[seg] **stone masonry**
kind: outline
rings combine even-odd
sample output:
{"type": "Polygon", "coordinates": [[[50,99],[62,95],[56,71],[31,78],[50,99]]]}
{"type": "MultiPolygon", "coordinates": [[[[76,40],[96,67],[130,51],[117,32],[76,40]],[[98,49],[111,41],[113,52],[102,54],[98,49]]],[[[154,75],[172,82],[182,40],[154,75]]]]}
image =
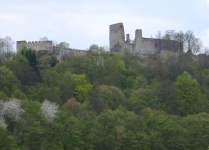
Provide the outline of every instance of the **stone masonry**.
{"type": "Polygon", "coordinates": [[[51,51],[53,50],[52,43],[52,41],[37,41],[33,42],[35,41],[30,42],[22,41],[17,41],[17,52],[23,48],[23,46],[26,46],[27,48],[31,48],[36,51],[42,50],[46,50],[51,51]]]}
{"type": "Polygon", "coordinates": [[[37,41],[33,42],[35,41],[30,42],[22,41],[17,41],[17,52],[21,50],[23,47],[24,46],[28,47],[26,48],[31,48],[33,50],[37,51],[41,50],[54,51],[60,54],[61,55],[82,55],[82,56],[87,54],[88,51],[84,50],[80,50],[68,48],[62,48],[54,46],[52,46],[52,41],[37,41]]]}
{"type": "MultiPolygon", "coordinates": [[[[170,41],[168,44],[168,41],[160,39],[148,38],[143,38],[142,35],[142,30],[138,28],[135,32],[135,41],[131,42],[129,34],[126,34],[126,41],[125,38],[125,33],[123,23],[118,23],[116,24],[110,25],[109,30],[110,53],[111,52],[124,52],[125,49],[128,49],[131,53],[136,54],[142,55],[155,54],[163,54],[168,51],[172,53],[177,53],[182,45],[178,44],[180,43],[176,41],[170,41]],[[172,45],[168,46],[168,45],[172,43],[172,45]]],[[[35,41],[30,42],[22,41],[17,41],[17,52],[19,51],[25,46],[32,49],[36,51],[43,50],[53,51],[57,52],[61,55],[59,56],[76,55],[85,55],[89,52],[85,50],[80,50],[68,48],[63,48],[52,46],[52,41],[35,41]]]]}
{"type": "Polygon", "coordinates": [[[166,52],[167,51],[171,51],[169,52],[174,53],[179,52],[180,46],[179,42],[175,41],[172,41],[172,47],[170,46],[172,49],[168,50],[169,49],[168,46],[169,45],[168,41],[160,39],[148,38],[143,38],[142,35],[142,31],[141,29],[137,29],[135,32],[135,40],[131,43],[129,34],[126,34],[126,41],[125,39],[125,35],[123,23],[119,23],[111,25],[110,26],[109,30],[110,48],[110,52],[124,52],[124,50],[125,48],[129,50],[131,53],[136,54],[142,55],[155,54],[162,54],[166,52]]]}

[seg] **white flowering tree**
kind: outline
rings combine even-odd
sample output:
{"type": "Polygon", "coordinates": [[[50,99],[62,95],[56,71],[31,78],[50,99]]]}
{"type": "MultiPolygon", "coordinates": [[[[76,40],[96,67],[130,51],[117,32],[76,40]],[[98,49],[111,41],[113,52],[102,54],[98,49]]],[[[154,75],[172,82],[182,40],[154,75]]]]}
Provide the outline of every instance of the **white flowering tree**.
{"type": "Polygon", "coordinates": [[[25,112],[25,110],[21,108],[21,101],[16,98],[12,98],[7,101],[4,101],[0,100],[0,125],[1,125],[6,128],[5,118],[7,118],[12,121],[17,121],[19,118],[21,114],[25,112]]]}
{"type": "Polygon", "coordinates": [[[41,106],[42,112],[47,119],[48,120],[53,120],[55,117],[58,112],[59,114],[58,107],[59,109],[59,105],[55,104],[57,103],[51,102],[46,99],[42,104],[42,108],[41,106]]]}

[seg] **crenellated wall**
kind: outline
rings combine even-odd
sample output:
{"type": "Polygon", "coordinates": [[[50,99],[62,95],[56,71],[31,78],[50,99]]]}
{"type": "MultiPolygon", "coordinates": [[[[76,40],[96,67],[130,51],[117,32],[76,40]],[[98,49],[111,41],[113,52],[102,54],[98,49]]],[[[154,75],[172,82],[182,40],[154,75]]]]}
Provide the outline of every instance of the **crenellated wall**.
{"type": "Polygon", "coordinates": [[[17,41],[17,52],[21,50],[24,47],[22,46],[26,46],[28,48],[32,48],[30,49],[38,51],[43,50],[54,51],[58,53],[63,56],[66,55],[79,55],[83,56],[88,54],[86,53],[89,51],[83,50],[74,49],[68,48],[62,48],[54,46],[52,46],[52,41],[37,41],[33,42],[35,41],[30,42],[22,41],[17,41]]]}
{"type": "Polygon", "coordinates": [[[25,47],[30,48],[36,51],[43,50],[47,50],[51,51],[53,50],[52,47],[52,41],[30,41],[28,42],[24,41],[17,41],[17,52],[23,48],[23,46],[27,46],[25,47]]]}
{"type": "MultiPolygon", "coordinates": [[[[168,41],[170,42],[161,39],[147,38],[143,38],[142,35],[142,29],[137,29],[135,32],[135,39],[133,43],[131,43],[129,34],[126,34],[126,41],[125,38],[125,34],[124,27],[123,23],[118,23],[109,26],[109,38],[110,52],[124,52],[124,49],[128,49],[131,53],[136,54],[142,55],[153,54],[158,54],[163,53],[164,55],[166,51],[169,51],[173,53],[178,52],[181,46],[183,49],[183,45],[180,45],[179,42],[175,41],[168,41]]],[[[17,52],[21,50],[25,44],[26,48],[30,48],[37,51],[42,50],[54,51],[58,53],[63,56],[76,55],[87,55],[88,51],[68,48],[63,48],[52,46],[52,41],[34,41],[30,42],[22,41],[17,41],[17,52]]]]}
{"type": "Polygon", "coordinates": [[[82,56],[87,55],[88,51],[86,50],[81,50],[69,48],[62,48],[54,46],[53,47],[53,51],[54,51],[60,54],[61,55],[81,55],[82,56]]]}

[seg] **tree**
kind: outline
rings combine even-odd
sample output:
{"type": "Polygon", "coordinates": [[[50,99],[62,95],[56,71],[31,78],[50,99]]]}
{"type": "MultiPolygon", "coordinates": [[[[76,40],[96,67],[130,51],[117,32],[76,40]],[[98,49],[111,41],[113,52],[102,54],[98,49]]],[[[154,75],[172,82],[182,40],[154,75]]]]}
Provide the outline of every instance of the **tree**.
{"type": "Polygon", "coordinates": [[[48,41],[48,37],[45,36],[45,37],[40,38],[40,41],[48,41]]]}
{"type": "Polygon", "coordinates": [[[5,119],[2,117],[0,117],[0,129],[2,125],[3,128],[6,128],[7,126],[6,122],[5,124],[5,119]]]}
{"type": "Polygon", "coordinates": [[[179,32],[177,32],[175,36],[175,40],[179,42],[179,46],[180,52],[183,52],[183,48],[185,41],[185,34],[181,31],[179,32]]]}
{"type": "Polygon", "coordinates": [[[12,71],[8,71],[10,70],[4,66],[3,66],[1,67],[0,68],[0,91],[2,91],[4,93],[9,97],[14,93],[14,91],[20,87],[20,83],[14,75],[12,71]]]}
{"type": "Polygon", "coordinates": [[[194,55],[196,55],[200,52],[203,45],[202,46],[202,42],[199,38],[195,38],[194,42],[194,46],[192,51],[194,55]]]}
{"type": "Polygon", "coordinates": [[[42,112],[46,118],[46,119],[51,120],[53,120],[56,116],[57,112],[58,113],[60,112],[58,111],[59,105],[56,104],[47,100],[46,98],[45,100],[42,104],[42,108],[41,106],[42,112]]]}
{"type": "Polygon", "coordinates": [[[0,119],[6,128],[7,125],[6,125],[7,122],[8,125],[8,129],[11,133],[13,130],[13,126],[16,120],[17,121],[19,119],[21,114],[25,112],[25,110],[21,108],[21,101],[16,98],[12,98],[7,101],[4,101],[0,100],[0,119]],[[4,118],[6,120],[4,121],[4,118]],[[5,122],[6,121],[6,122],[5,124],[5,122]]]}
{"type": "Polygon", "coordinates": [[[204,54],[209,55],[209,48],[208,47],[204,47],[204,54]]]}
{"type": "Polygon", "coordinates": [[[98,113],[96,114],[100,114],[101,113],[105,110],[106,106],[104,102],[97,98],[90,98],[89,103],[91,106],[92,104],[93,109],[98,113]]]}
{"type": "Polygon", "coordinates": [[[194,35],[193,31],[190,30],[186,32],[185,35],[185,39],[187,52],[192,53],[195,55],[199,52],[200,52],[200,51],[202,47],[202,41],[199,39],[194,37],[196,36],[194,35]]]}
{"type": "Polygon", "coordinates": [[[95,93],[96,91],[97,97],[98,98],[100,99],[106,104],[113,110],[118,109],[116,108],[120,105],[124,105],[126,101],[125,95],[123,93],[118,87],[112,86],[99,86],[98,88],[97,86],[95,93]]]}
{"type": "Polygon", "coordinates": [[[15,140],[13,136],[10,135],[8,131],[0,126],[0,142],[1,140],[0,145],[0,149],[3,150],[20,150],[17,145],[15,140]]]}
{"type": "Polygon", "coordinates": [[[57,64],[57,60],[55,56],[52,56],[50,62],[51,67],[53,67],[57,64]]]}
{"type": "Polygon", "coordinates": [[[180,106],[181,105],[179,109],[181,110],[184,115],[191,114],[192,114],[196,113],[198,109],[197,106],[197,105],[201,98],[201,91],[200,91],[198,82],[194,79],[192,79],[188,72],[185,71],[182,75],[183,76],[178,76],[177,81],[176,80],[175,84],[177,88],[178,94],[178,98],[180,102],[180,106]]]}
{"type": "Polygon", "coordinates": [[[57,86],[61,79],[60,75],[54,70],[52,71],[47,70],[44,74],[44,75],[43,79],[45,84],[49,87],[57,86]]]}
{"type": "MultiPolygon", "coordinates": [[[[61,94],[61,103],[64,104],[67,100],[73,96],[73,91],[72,78],[72,74],[68,71],[64,70],[66,71],[61,77],[62,79],[59,85],[59,87],[61,94]]],[[[58,69],[65,69],[61,67],[65,67],[67,66],[63,66],[59,65],[57,68],[57,70],[59,66],[60,68],[58,69]]],[[[62,64],[65,65],[65,64],[66,63],[62,64]]]]}
{"type": "Polygon", "coordinates": [[[161,31],[157,31],[156,38],[158,39],[162,39],[163,38],[162,33],[161,31]]]}
{"type": "Polygon", "coordinates": [[[69,48],[70,44],[66,42],[62,42],[57,45],[57,46],[61,48],[69,48]]]}
{"type": "Polygon", "coordinates": [[[4,39],[0,38],[0,58],[1,60],[4,56],[4,39]]]}
{"type": "Polygon", "coordinates": [[[57,46],[58,44],[58,42],[54,40],[52,40],[52,46],[57,46]]]}
{"type": "MultiPolygon", "coordinates": [[[[20,53],[19,53],[12,59],[8,60],[8,63],[7,61],[6,65],[10,70],[14,72],[15,76],[20,80],[21,84],[26,85],[32,85],[36,82],[40,81],[39,71],[38,70],[37,65],[33,60],[32,62],[33,58],[28,60],[31,60],[29,61],[27,60],[25,56],[20,53]]],[[[30,55],[33,56],[33,55],[34,54],[30,55]]]]}
{"type": "Polygon", "coordinates": [[[4,48],[5,52],[4,57],[8,58],[12,58],[11,57],[13,53],[13,48],[14,42],[11,37],[7,36],[4,38],[4,48]]]}
{"type": "Polygon", "coordinates": [[[147,81],[143,76],[140,76],[136,77],[136,78],[133,82],[133,89],[136,89],[134,90],[141,88],[146,88],[147,86],[147,81]]]}
{"type": "Polygon", "coordinates": [[[38,69],[37,66],[38,64],[37,57],[34,50],[33,50],[29,48],[29,50],[25,45],[21,51],[21,55],[25,56],[29,63],[29,65],[32,69],[38,73],[38,69]]]}
{"type": "Polygon", "coordinates": [[[193,41],[195,40],[195,36],[193,32],[193,31],[190,30],[186,32],[185,35],[185,42],[187,43],[186,48],[187,46],[187,52],[193,53],[192,52],[192,50],[194,43],[193,41]]]}
{"type": "Polygon", "coordinates": [[[93,86],[84,79],[86,78],[85,74],[79,75],[73,74],[73,84],[75,88],[74,90],[74,94],[75,96],[78,100],[78,101],[83,103],[83,102],[88,100],[90,96],[90,92],[92,91],[93,86]]]}
{"type": "Polygon", "coordinates": [[[195,73],[196,69],[195,67],[197,63],[194,60],[194,56],[190,53],[179,53],[179,55],[167,55],[165,66],[166,66],[167,70],[169,76],[172,81],[175,81],[177,77],[183,73],[185,71],[187,71],[191,73],[195,73]]]}
{"type": "Polygon", "coordinates": [[[99,100],[100,99],[112,109],[113,109],[113,105],[114,101],[112,99],[112,91],[111,91],[106,87],[108,86],[106,86],[102,87],[103,88],[99,91],[98,95],[99,100]]]}
{"type": "Polygon", "coordinates": [[[2,118],[7,117],[11,119],[13,121],[17,121],[22,113],[26,111],[25,110],[21,108],[21,101],[16,98],[12,98],[8,101],[3,102],[2,99],[0,103],[1,106],[0,107],[2,107],[0,111],[0,115],[2,118]]]}
{"type": "Polygon", "coordinates": [[[176,51],[178,49],[177,44],[176,40],[175,42],[176,38],[176,31],[172,30],[168,30],[166,31],[165,32],[165,36],[164,34],[163,38],[165,42],[166,49],[168,49],[170,51],[176,51]]]}

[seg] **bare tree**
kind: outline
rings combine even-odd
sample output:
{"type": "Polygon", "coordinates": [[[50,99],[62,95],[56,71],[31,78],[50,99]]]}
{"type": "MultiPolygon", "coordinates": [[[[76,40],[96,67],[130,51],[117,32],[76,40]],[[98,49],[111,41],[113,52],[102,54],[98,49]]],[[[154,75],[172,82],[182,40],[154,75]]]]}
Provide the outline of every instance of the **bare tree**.
{"type": "Polygon", "coordinates": [[[158,38],[159,42],[160,51],[162,47],[161,48],[162,42],[161,44],[162,41],[160,40],[164,37],[163,36],[161,31],[157,31],[156,38],[157,40],[158,38]]]}
{"type": "Polygon", "coordinates": [[[156,38],[157,39],[162,39],[163,38],[162,33],[161,31],[157,31],[156,38]]]}
{"type": "Polygon", "coordinates": [[[187,51],[188,52],[192,53],[192,51],[194,44],[195,36],[193,32],[193,31],[190,30],[186,32],[185,35],[185,39],[187,51]]]}
{"type": "Polygon", "coordinates": [[[183,52],[183,48],[185,41],[185,34],[181,31],[175,34],[175,40],[179,42],[179,46],[180,52],[183,52]]]}
{"type": "Polygon", "coordinates": [[[0,38],[0,59],[2,59],[4,55],[4,39],[0,38]]]}
{"type": "Polygon", "coordinates": [[[190,30],[186,32],[185,35],[185,41],[186,45],[185,46],[187,50],[187,52],[192,53],[195,55],[199,54],[197,53],[200,52],[203,45],[202,46],[202,42],[199,38],[195,38],[195,36],[191,30],[190,30]]]}
{"type": "Polygon", "coordinates": [[[57,46],[58,44],[58,42],[54,40],[52,40],[52,46],[57,46]]]}
{"type": "Polygon", "coordinates": [[[171,51],[175,51],[179,48],[178,47],[176,40],[176,36],[177,32],[176,34],[175,30],[167,30],[166,32],[165,30],[165,35],[163,36],[163,40],[164,38],[166,48],[171,51]]]}
{"type": "Polygon", "coordinates": [[[209,48],[208,47],[204,47],[203,52],[204,50],[204,54],[209,55],[209,48]]]}
{"type": "Polygon", "coordinates": [[[48,41],[48,37],[45,36],[45,37],[40,38],[40,41],[48,41]]]}
{"type": "Polygon", "coordinates": [[[195,38],[193,42],[194,44],[192,51],[193,54],[196,55],[200,52],[203,45],[201,40],[199,38],[195,38]]]}
{"type": "Polygon", "coordinates": [[[10,58],[11,58],[11,57],[13,53],[14,48],[13,50],[13,48],[14,42],[10,36],[7,36],[5,37],[3,43],[4,41],[4,54],[3,52],[4,56],[2,57],[10,58]]]}

